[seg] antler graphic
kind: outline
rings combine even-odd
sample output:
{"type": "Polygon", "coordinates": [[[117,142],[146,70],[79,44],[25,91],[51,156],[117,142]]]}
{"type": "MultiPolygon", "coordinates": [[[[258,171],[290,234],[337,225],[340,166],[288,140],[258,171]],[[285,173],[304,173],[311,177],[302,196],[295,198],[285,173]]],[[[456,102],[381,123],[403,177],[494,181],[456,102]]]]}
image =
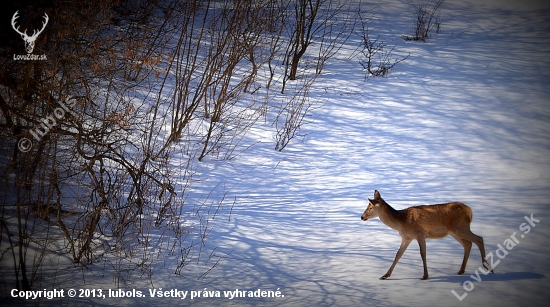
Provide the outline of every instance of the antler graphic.
{"type": "Polygon", "coordinates": [[[44,13],[44,17],[45,21],[43,22],[42,29],[38,30],[34,30],[32,35],[30,36],[26,35],[26,29],[25,32],[21,32],[18,26],[16,29],[16,20],[19,16],[18,15],[18,11],[16,11],[12,18],[11,24],[14,30],[19,34],[20,34],[23,39],[25,43],[25,46],[27,53],[32,53],[32,52],[34,48],[35,42],[39,34],[41,34],[45,28],[49,20],[48,14],[44,13]]]}

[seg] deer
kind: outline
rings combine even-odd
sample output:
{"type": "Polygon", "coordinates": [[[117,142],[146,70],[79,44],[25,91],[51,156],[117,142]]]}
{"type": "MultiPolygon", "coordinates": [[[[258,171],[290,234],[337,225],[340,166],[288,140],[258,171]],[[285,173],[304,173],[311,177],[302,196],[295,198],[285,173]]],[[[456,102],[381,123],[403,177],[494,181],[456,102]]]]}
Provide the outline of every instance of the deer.
{"type": "Polygon", "coordinates": [[[25,43],[25,48],[28,54],[32,53],[35,45],[35,42],[38,36],[42,33],[46,26],[49,20],[48,14],[44,13],[45,16],[43,17],[45,20],[42,25],[42,29],[38,30],[34,30],[32,35],[30,36],[29,37],[26,33],[27,29],[23,32],[19,31],[19,27],[16,27],[16,20],[19,16],[18,15],[18,11],[16,11],[13,16],[11,22],[12,28],[19,34],[20,34],[23,39],[25,43]]]}
{"type": "Polygon", "coordinates": [[[377,217],[387,226],[399,232],[402,239],[400,247],[391,266],[385,275],[379,278],[382,280],[388,279],[391,275],[397,263],[408,247],[413,240],[417,240],[420,250],[424,271],[422,280],[428,279],[428,272],[426,258],[426,239],[436,239],[443,238],[449,235],[456,239],[464,247],[464,256],[462,264],[457,274],[462,275],[465,271],[471,248],[474,242],[480,250],[482,261],[482,265],[493,274],[493,270],[489,265],[485,259],[485,251],[483,238],[471,232],[470,227],[473,215],[470,207],[460,202],[453,202],[441,204],[414,206],[401,210],[396,210],[383,200],[379,192],[375,190],[374,195],[374,199],[368,199],[369,203],[361,218],[364,221],[377,217]]]}

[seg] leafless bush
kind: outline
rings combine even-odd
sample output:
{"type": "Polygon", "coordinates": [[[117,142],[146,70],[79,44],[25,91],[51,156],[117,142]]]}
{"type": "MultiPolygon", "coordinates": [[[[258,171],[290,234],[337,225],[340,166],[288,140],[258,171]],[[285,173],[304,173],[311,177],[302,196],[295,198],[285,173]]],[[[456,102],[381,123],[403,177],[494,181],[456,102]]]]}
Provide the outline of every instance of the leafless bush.
{"type": "MultiPolygon", "coordinates": [[[[282,150],[295,135],[312,106],[307,97],[312,80],[304,77],[304,86],[290,93],[287,100],[277,101],[269,86],[273,77],[260,79],[258,72],[273,61],[283,62],[281,37],[288,17],[280,13],[289,0],[181,1],[160,0],[146,1],[125,1],[103,0],[90,3],[75,0],[62,2],[55,9],[46,7],[50,20],[34,51],[48,54],[48,61],[17,62],[10,59],[14,49],[2,48],[0,62],[0,175],[2,212],[0,230],[0,261],[11,261],[12,270],[2,270],[2,276],[12,276],[18,289],[30,291],[42,267],[42,259],[48,255],[64,256],[77,265],[88,266],[100,260],[109,264],[118,284],[130,281],[134,273],[151,278],[156,257],[161,253],[180,260],[175,271],[179,275],[198,249],[200,255],[209,231],[209,208],[224,206],[226,190],[218,191],[207,197],[200,197],[202,212],[190,212],[183,207],[190,202],[198,202],[189,194],[201,181],[195,174],[195,163],[206,162],[208,157],[230,159],[251,126],[271,108],[276,110],[277,149],[282,150]],[[184,216],[194,220],[201,230],[192,235],[183,223],[184,216]],[[71,108],[53,121],[52,113],[59,115],[60,102],[67,102],[71,108]],[[38,140],[32,136],[38,126],[43,133],[38,140]]],[[[3,32],[0,40],[16,46],[23,44],[18,34],[3,32]]],[[[43,12],[37,12],[38,20],[43,12]]]]}
{"type": "MultiPolygon", "coordinates": [[[[222,7],[213,8],[215,1],[130,1],[122,2],[105,0],[87,4],[78,1],[66,2],[49,13],[50,21],[35,51],[48,54],[48,62],[16,62],[3,53],[0,64],[1,152],[2,214],[1,249],[3,260],[12,259],[14,270],[2,271],[2,276],[12,276],[18,289],[30,290],[42,266],[40,255],[55,254],[67,257],[76,264],[87,266],[100,259],[111,264],[119,282],[127,281],[134,270],[151,277],[151,264],[158,253],[167,253],[187,265],[189,250],[204,243],[206,231],[193,241],[182,225],[183,209],[192,180],[194,161],[216,151],[229,156],[234,145],[256,119],[254,105],[238,104],[242,89],[254,79],[254,72],[247,74],[240,82],[232,83],[238,64],[252,52],[265,23],[260,21],[262,3],[251,1],[236,3],[243,10],[233,10],[229,1],[222,7]],[[71,111],[53,121],[52,114],[59,114],[59,102],[70,101],[71,111]],[[180,248],[163,244],[165,236],[171,236],[180,248]],[[31,135],[41,126],[42,138],[35,140],[31,135]],[[30,140],[31,145],[21,152],[21,140],[30,140]],[[190,158],[187,162],[176,159],[183,153],[190,158]],[[63,248],[52,248],[61,241],[63,248]],[[166,131],[167,122],[172,130],[166,131]]],[[[194,215],[203,230],[208,227],[208,215],[194,215]]],[[[207,204],[223,204],[210,199],[207,204]]],[[[16,38],[12,44],[21,44],[16,38]]]]}
{"type": "Polygon", "coordinates": [[[308,95],[315,77],[308,79],[303,79],[301,83],[296,84],[296,89],[294,90],[292,95],[286,96],[284,100],[281,101],[277,109],[277,114],[272,124],[276,129],[275,138],[276,142],[275,149],[281,151],[288,145],[291,140],[298,136],[300,130],[305,122],[306,117],[313,109],[321,107],[323,103],[319,101],[312,101],[308,95]]]}
{"type": "Polygon", "coordinates": [[[434,30],[438,33],[440,32],[440,18],[438,14],[439,9],[444,0],[439,0],[432,2],[432,1],[416,4],[412,1],[411,1],[414,12],[415,17],[414,28],[414,35],[410,36],[407,35],[402,37],[406,40],[413,40],[417,41],[420,40],[424,41],[430,37],[430,33],[434,30]]]}
{"type": "Polygon", "coordinates": [[[396,47],[394,45],[390,50],[386,49],[387,43],[378,36],[374,39],[371,39],[370,35],[373,31],[368,29],[368,23],[372,17],[366,18],[361,16],[361,32],[357,33],[362,39],[362,47],[361,52],[364,56],[364,58],[358,61],[367,72],[365,79],[370,76],[374,77],[381,76],[386,76],[394,66],[408,58],[409,55],[400,59],[392,59],[392,53],[396,47]]]}
{"type": "Polygon", "coordinates": [[[345,8],[351,5],[349,1],[327,0],[296,0],[291,5],[294,15],[293,22],[289,22],[289,40],[286,52],[285,69],[285,76],[290,80],[296,80],[299,65],[302,58],[311,44],[315,42],[319,44],[319,51],[317,61],[316,73],[320,73],[326,61],[336,53],[342,45],[346,42],[353,30],[356,22],[348,16],[344,16],[345,8]],[[334,24],[339,17],[343,21],[337,26],[334,24]]]}

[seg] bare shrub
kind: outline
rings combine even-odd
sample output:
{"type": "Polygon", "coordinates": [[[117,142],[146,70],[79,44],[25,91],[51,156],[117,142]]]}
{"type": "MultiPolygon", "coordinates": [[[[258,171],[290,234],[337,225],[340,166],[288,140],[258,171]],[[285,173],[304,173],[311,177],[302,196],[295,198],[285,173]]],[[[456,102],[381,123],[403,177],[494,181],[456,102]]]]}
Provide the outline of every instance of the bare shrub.
{"type": "Polygon", "coordinates": [[[289,30],[290,36],[286,53],[285,68],[285,76],[290,80],[296,80],[299,65],[302,58],[312,43],[319,43],[320,46],[318,54],[316,69],[317,75],[321,72],[325,62],[336,53],[347,40],[353,31],[356,22],[348,16],[344,16],[345,8],[351,7],[351,2],[347,0],[295,0],[291,6],[294,12],[294,22],[289,22],[289,30]],[[333,26],[338,19],[343,20],[337,27],[333,26]]]}
{"type": "Polygon", "coordinates": [[[444,0],[438,0],[436,1],[430,1],[422,3],[416,4],[412,0],[411,3],[413,8],[413,12],[415,16],[414,27],[414,35],[410,36],[407,35],[402,37],[406,40],[412,40],[416,41],[420,40],[424,41],[430,37],[430,33],[434,30],[438,33],[440,32],[440,16],[438,15],[438,11],[440,7],[444,0]]]}
{"type": "Polygon", "coordinates": [[[315,75],[314,77],[308,79],[304,78],[301,83],[297,83],[292,95],[289,95],[284,99],[280,103],[276,108],[277,112],[272,124],[276,128],[275,139],[276,142],[275,149],[281,151],[288,145],[291,140],[298,136],[306,117],[313,109],[321,107],[323,103],[319,101],[310,99],[309,92],[311,90],[311,86],[315,79],[315,75]]]}
{"type": "MultiPolygon", "coordinates": [[[[242,99],[246,89],[258,88],[257,71],[269,61],[278,39],[268,35],[279,22],[269,9],[280,7],[273,0],[205,1],[124,1],[106,0],[89,3],[75,0],[62,2],[54,9],[45,7],[50,21],[36,44],[34,52],[47,54],[48,61],[13,61],[13,48],[0,48],[0,179],[1,189],[0,261],[11,261],[11,270],[0,269],[10,287],[30,291],[43,268],[43,258],[53,254],[85,267],[100,260],[107,264],[106,269],[115,274],[117,284],[131,281],[133,275],[152,277],[155,258],[162,254],[180,261],[174,271],[179,274],[192,257],[197,263],[209,231],[209,207],[223,207],[226,191],[216,191],[207,197],[190,197],[192,186],[201,185],[195,174],[195,164],[209,156],[228,160],[248,130],[265,111],[266,100],[253,98],[242,99]],[[201,231],[192,235],[182,221],[187,218],[192,219],[201,231]],[[201,201],[199,208],[207,212],[191,212],[183,206],[192,201],[201,201]],[[71,112],[60,109],[60,103],[68,104],[71,112]],[[38,140],[33,137],[39,129],[42,135],[38,140]]],[[[0,34],[10,45],[24,47],[18,34],[14,31],[0,34]]],[[[44,12],[38,11],[35,18],[40,22],[44,12]]]]}
{"type": "Polygon", "coordinates": [[[362,45],[361,53],[362,53],[364,57],[358,61],[367,72],[365,78],[371,77],[383,76],[381,77],[387,76],[389,72],[394,66],[408,58],[410,54],[403,58],[399,59],[392,59],[392,53],[396,47],[395,45],[388,50],[387,48],[387,43],[380,38],[379,34],[375,39],[371,39],[370,35],[373,31],[368,29],[368,22],[372,19],[373,15],[368,18],[362,17],[360,11],[361,27],[361,32],[356,33],[362,38],[361,46],[362,45]]]}

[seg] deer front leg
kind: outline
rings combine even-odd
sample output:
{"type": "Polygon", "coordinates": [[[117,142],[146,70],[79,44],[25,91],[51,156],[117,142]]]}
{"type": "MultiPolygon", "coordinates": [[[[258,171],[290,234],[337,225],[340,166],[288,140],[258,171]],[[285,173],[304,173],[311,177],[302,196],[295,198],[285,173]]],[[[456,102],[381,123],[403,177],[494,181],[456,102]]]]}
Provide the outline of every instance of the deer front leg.
{"type": "Polygon", "coordinates": [[[396,255],[395,259],[390,268],[384,276],[380,277],[381,280],[384,280],[390,277],[394,268],[401,257],[408,247],[410,243],[413,240],[402,238],[402,241],[399,249],[396,255]]]}
{"type": "Polygon", "coordinates": [[[417,240],[419,244],[421,257],[423,262],[424,272],[422,279],[423,280],[429,279],[428,278],[428,274],[426,258],[426,243],[425,238],[421,237],[419,238],[417,238],[417,240]]]}

